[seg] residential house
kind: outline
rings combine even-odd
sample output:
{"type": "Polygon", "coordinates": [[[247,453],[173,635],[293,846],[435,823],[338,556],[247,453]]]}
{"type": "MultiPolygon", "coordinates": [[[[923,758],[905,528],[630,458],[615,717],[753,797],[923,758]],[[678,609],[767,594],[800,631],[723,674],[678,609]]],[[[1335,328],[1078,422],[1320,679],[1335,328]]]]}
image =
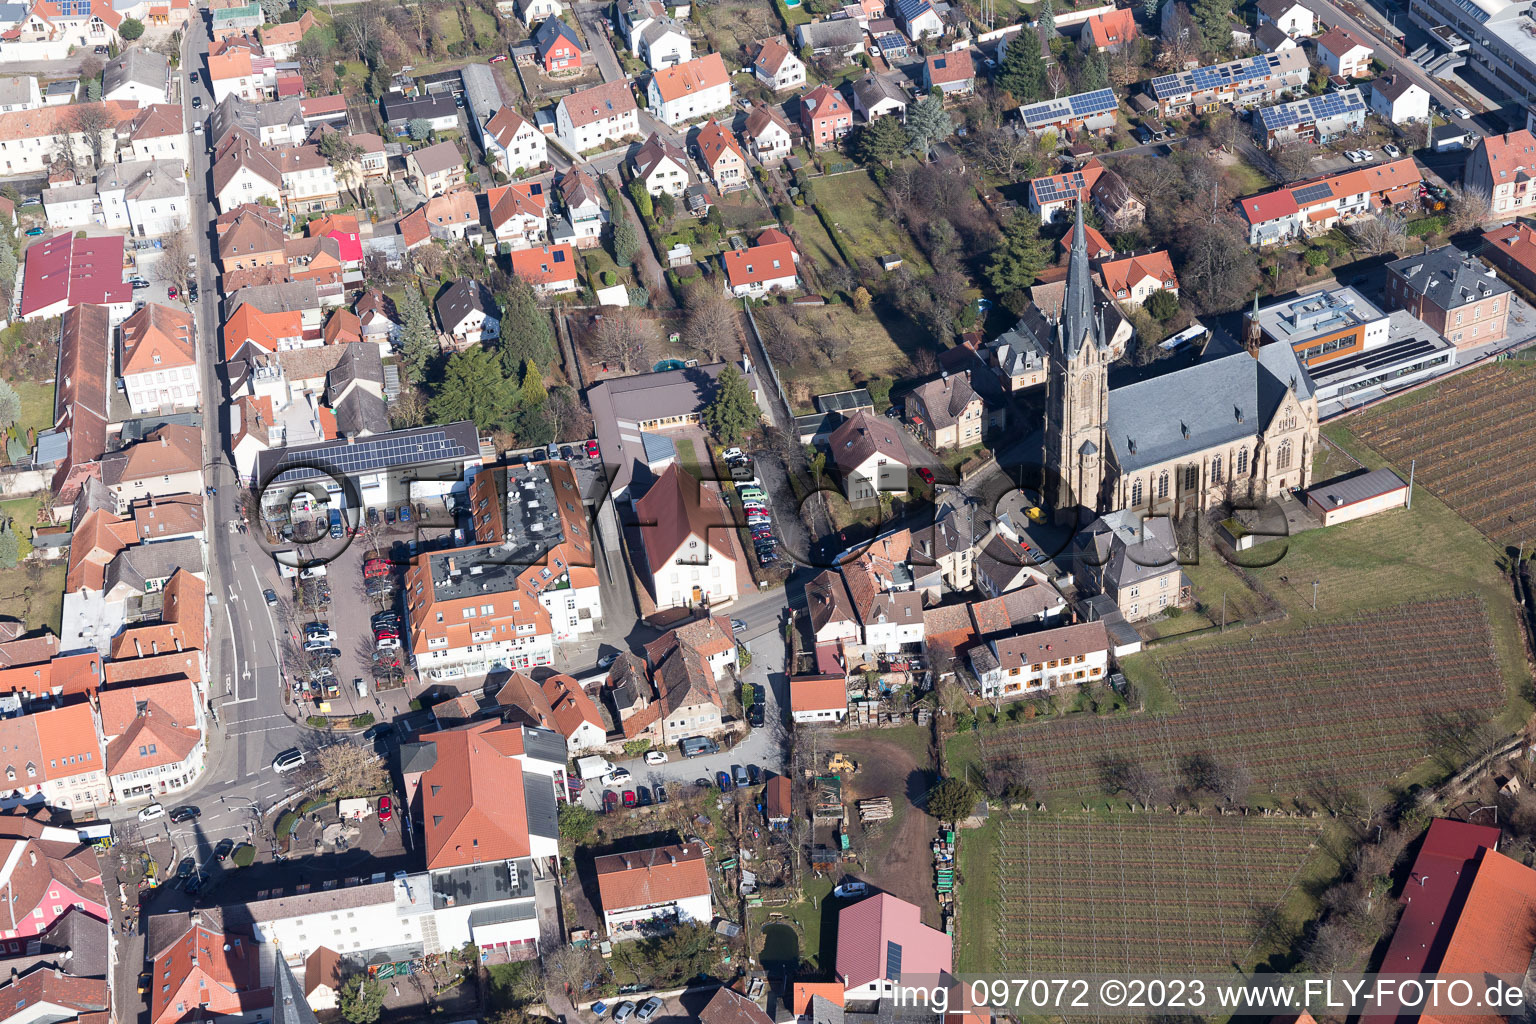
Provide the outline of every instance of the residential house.
{"type": "Polygon", "coordinates": [[[975,80],[975,69],[973,60],[968,50],[930,54],[924,62],[922,83],[925,93],[937,87],[945,97],[968,96],[974,92],[975,80]]]}
{"type": "Polygon", "coordinates": [[[759,297],[777,291],[792,291],[800,286],[797,267],[799,255],[788,241],[754,245],[744,250],[729,250],[720,255],[726,274],[726,291],[736,297],[759,297]]]}
{"type": "Polygon", "coordinates": [[[795,675],[789,677],[791,721],[797,725],[829,723],[841,723],[846,719],[848,708],[847,676],[843,672],[814,675],[795,675]]]}
{"type": "Polygon", "coordinates": [[[136,103],[140,106],[170,102],[170,78],[169,61],[164,55],[137,45],[128,49],[106,64],[102,71],[101,99],[109,101],[126,101],[136,103]]]}
{"type": "Polygon", "coordinates": [[[1258,5],[1258,20],[1260,24],[1273,24],[1292,37],[1313,35],[1315,31],[1315,17],[1312,11],[1296,0],[1262,0],[1258,5]]]}
{"type": "Polygon", "coordinates": [[[843,482],[844,493],[850,504],[856,507],[874,504],[881,494],[901,495],[907,491],[909,457],[897,429],[889,418],[875,416],[870,412],[861,411],[846,419],[831,435],[828,442],[833,462],[843,482]]]}
{"type": "Polygon", "coordinates": [[[627,80],[619,80],[576,92],[564,97],[555,106],[555,134],[561,145],[572,154],[579,155],[638,133],[638,107],[627,80]]]}
{"type": "Polygon", "coordinates": [[[672,17],[659,17],[650,21],[638,35],[639,50],[638,54],[653,71],[685,63],[693,59],[691,39],[682,23],[672,17]]]}
{"type": "Polygon", "coordinates": [[[1254,113],[1254,123],[1269,149],[1281,143],[1297,140],[1325,144],[1345,135],[1358,133],[1363,129],[1367,110],[1366,100],[1360,88],[1352,87],[1317,96],[1308,96],[1282,104],[1263,107],[1254,113]]]}
{"type": "Polygon", "coordinates": [[[257,104],[275,98],[276,84],[276,70],[274,61],[262,53],[260,47],[250,40],[233,39],[215,43],[209,50],[205,58],[208,84],[215,104],[222,103],[228,96],[257,104]]]}
{"type": "Polygon", "coordinates": [[[631,158],[631,169],[633,178],[642,182],[649,193],[654,196],[665,194],[680,198],[689,183],[688,158],[682,150],[657,133],[653,133],[631,158]]]}
{"type": "Polygon", "coordinates": [[[165,104],[154,104],[140,110],[121,131],[126,132],[129,150],[133,160],[180,160],[185,166],[190,156],[181,107],[165,104]]]}
{"type": "Polygon", "coordinates": [[[750,176],[745,157],[733,134],[713,118],[699,130],[694,139],[701,161],[719,191],[724,194],[750,187],[750,176]]]}
{"type": "Polygon", "coordinates": [[[542,182],[527,182],[493,188],[487,195],[490,225],[497,241],[512,249],[523,249],[546,242],[548,214],[547,198],[542,182]]]}
{"type": "MultiPolygon", "coordinates": [[[[67,107],[51,107],[0,114],[0,172],[11,176],[47,173],[64,146],[71,147],[77,167],[95,167],[94,132],[82,131],[82,126],[99,119],[108,121],[114,134],[123,130],[138,112],[136,104],[130,102],[75,103],[67,107]]],[[[114,146],[107,146],[102,163],[112,160],[114,146]]]]}
{"type": "Polygon", "coordinates": [[[806,83],[806,66],[787,44],[783,37],[775,37],[761,42],[758,46],[752,62],[753,73],[760,83],[777,93],[801,87],[806,83]]]}
{"type": "Polygon", "coordinates": [[[284,203],[287,210],[293,213],[309,213],[335,209],[340,205],[339,189],[333,165],[320,151],[318,145],[284,146],[277,150],[275,161],[279,171],[284,203]]]}
{"type": "Polygon", "coordinates": [[[429,198],[443,194],[465,185],[466,178],[465,157],[455,142],[448,141],[417,149],[407,155],[406,162],[408,175],[416,184],[419,190],[429,198]]]}
{"type": "Polygon", "coordinates": [[[842,18],[808,22],[795,27],[795,32],[799,50],[809,47],[814,56],[832,56],[844,63],[850,62],[865,50],[865,32],[856,20],[842,18]]]}
{"type": "MultiPolygon", "coordinates": [[[[205,765],[204,725],[196,678],[187,674],[199,675],[200,652],[174,652],[108,664],[120,666],[107,677],[110,685],[99,692],[102,733],[106,740],[106,768],[114,799],[119,802],[157,799],[184,790],[199,780],[205,765]]],[[[146,545],[139,549],[149,553],[163,545],[146,545]]]]}
{"type": "Polygon", "coordinates": [[[844,575],[833,569],[827,569],[816,575],[805,587],[805,593],[812,638],[818,649],[846,644],[858,645],[862,638],[858,615],[849,596],[844,575]]]}
{"type": "Polygon", "coordinates": [[[767,166],[775,166],[791,153],[793,142],[793,137],[788,124],[776,110],[758,102],[748,114],[744,130],[752,155],[761,163],[767,166]]]}
{"type": "Polygon", "coordinates": [[[479,240],[483,233],[477,194],[466,190],[460,190],[451,193],[434,197],[406,218],[414,223],[419,220],[430,238],[445,240],[479,240]]]}
{"type": "Polygon", "coordinates": [[[1253,44],[1260,53],[1277,53],[1291,49],[1297,49],[1299,45],[1294,38],[1288,35],[1281,29],[1272,23],[1267,22],[1260,25],[1253,35],[1253,44]]]}
{"type": "Polygon", "coordinates": [[[642,57],[640,37],[644,29],[656,21],[667,17],[667,10],[661,0],[621,0],[617,5],[619,31],[632,53],[637,57],[642,57]]]}
{"type": "Polygon", "coordinates": [[[952,940],[947,934],[922,923],[922,913],[918,907],[882,892],[838,911],[835,971],[845,988],[845,999],[849,1001],[871,1001],[894,995],[897,985],[904,980],[916,977],[937,977],[952,971],[952,940]]]}
{"type": "Polygon", "coordinates": [[[1531,187],[1536,173],[1536,139],[1530,130],[1522,129],[1503,135],[1481,137],[1467,160],[1464,173],[1465,187],[1489,195],[1493,214],[1500,217],[1528,215],[1536,205],[1536,188],[1531,187]]]}
{"type": "Polygon", "coordinates": [[[700,660],[709,670],[715,682],[724,682],[739,665],[739,651],[730,619],[723,615],[706,615],[668,631],[658,638],[645,645],[646,657],[653,670],[658,670],[679,649],[700,660]]]}
{"type": "Polygon", "coordinates": [[[496,701],[504,719],[554,731],[565,739],[568,751],[572,756],[605,745],[606,731],[596,706],[577,681],[568,675],[557,674],[547,677],[542,684],[536,683],[523,672],[513,671],[496,694],[496,701]]]}
{"type": "Polygon", "coordinates": [[[1156,77],[1151,82],[1147,93],[1157,105],[1159,117],[1189,112],[1202,113],[1229,104],[1242,108],[1249,108],[1276,101],[1285,94],[1301,90],[1310,79],[1310,66],[1306,52],[1297,48],[1255,56],[1156,77]]]}
{"type": "Polygon", "coordinates": [[[574,32],[557,17],[549,17],[541,23],[531,39],[539,64],[547,75],[574,74],[582,68],[583,50],[574,32]]]}
{"type": "Polygon", "coordinates": [[[307,33],[317,24],[312,12],[304,11],[297,20],[291,22],[271,23],[263,24],[258,30],[257,34],[264,52],[275,61],[281,62],[293,61],[296,57],[299,44],[307,33]]]}
{"type": "Polygon", "coordinates": [[[511,272],[527,281],[540,296],[571,293],[578,289],[578,273],[573,249],[569,243],[526,248],[512,251],[510,258],[511,272]]]}
{"type": "Polygon", "coordinates": [[[909,39],[918,42],[926,38],[941,36],[945,30],[944,21],[932,0],[897,0],[894,13],[896,20],[909,39]]]}
{"type": "Polygon", "coordinates": [[[370,288],[359,297],[354,307],[354,311],[358,318],[362,339],[377,342],[382,353],[397,344],[402,328],[402,323],[393,301],[387,294],[375,288],[370,288]]]}
{"type": "Polygon", "coordinates": [[[1101,50],[1114,50],[1135,40],[1137,33],[1133,9],[1125,7],[1089,16],[1082,29],[1082,39],[1085,44],[1101,50]]]}
{"type": "Polygon", "coordinates": [[[545,137],[533,124],[510,107],[502,106],[485,124],[481,132],[483,145],[493,164],[509,177],[516,177],[543,167],[547,162],[547,149],[545,137]]]}
{"type": "Polygon", "coordinates": [[[1318,60],[1327,67],[1331,74],[1351,79],[1371,76],[1372,47],[1348,29],[1341,26],[1336,26],[1316,40],[1318,60]]]}
{"type": "Polygon", "coordinates": [[[643,937],[657,928],[674,922],[708,924],[714,917],[708,867],[702,847],[695,842],[600,856],[593,863],[605,932],[610,941],[643,937]]]}
{"type": "Polygon", "coordinates": [[[213,193],[217,200],[219,211],[225,212],[243,204],[267,201],[280,208],[282,204],[282,175],[270,152],[258,144],[255,139],[243,132],[235,132],[216,153],[212,174],[213,193]]]}
{"type": "Polygon", "coordinates": [[[63,0],[39,0],[28,5],[22,17],[7,29],[3,55],[6,61],[39,60],[62,60],[76,47],[110,46],[119,42],[118,30],[123,18],[107,0],[84,0],[74,3],[63,0]]]}
{"type": "Polygon", "coordinates": [[[1190,601],[1191,589],[1177,556],[1178,544],[1170,520],[1165,516],[1144,516],[1130,509],[1101,516],[1074,537],[1073,564],[1080,567],[1075,575],[1082,596],[1103,595],[1113,602],[1127,621],[1136,622],[1161,614],[1171,607],[1182,607],[1190,601]]]}
{"type": "Polygon", "coordinates": [[[382,114],[389,128],[398,135],[407,134],[411,122],[417,120],[425,121],[430,129],[435,132],[455,130],[458,126],[458,106],[451,92],[445,91],[416,96],[390,92],[381,101],[382,114]]]}
{"type": "Polygon", "coordinates": [[[962,448],[981,443],[984,418],[983,402],[972,386],[970,380],[970,370],[957,374],[947,374],[918,386],[909,395],[904,404],[903,417],[913,427],[924,444],[933,449],[962,448]]]}
{"type": "Polygon", "coordinates": [[[1250,245],[1258,247],[1285,243],[1297,237],[1312,237],[1381,209],[1418,209],[1421,175],[1415,162],[1410,156],[1387,163],[1304,180],[1263,194],[1238,199],[1234,202],[1247,226],[1250,245]]]}
{"type": "Polygon", "coordinates": [[[142,439],[104,456],[101,461],[101,479],[113,495],[119,509],[126,510],[135,501],[163,495],[201,492],[203,484],[201,445],[197,428],[171,422],[158,428],[142,439]]]}
{"type": "Polygon", "coordinates": [[[51,486],[66,516],[84,481],[98,482],[98,461],[105,451],[108,416],[111,321],[107,308],[96,304],[82,304],[66,309],[61,319],[52,429],[54,436],[62,435],[66,442],[63,454],[54,465],[51,486]]]}
{"type": "Polygon", "coordinates": [[[730,79],[722,58],[718,53],[711,53],[690,61],[658,70],[652,75],[647,91],[648,109],[662,123],[674,126],[727,109],[731,103],[730,79]]]}
{"type": "Polygon", "coordinates": [[[1461,349],[1475,347],[1503,339],[1507,334],[1507,321],[1513,291],[1485,262],[1450,244],[1387,264],[1386,298],[1392,307],[1405,310],[1461,349]]]}
{"type": "Polygon", "coordinates": [[[564,212],[564,222],[552,228],[554,241],[567,243],[579,249],[592,248],[600,245],[602,226],[604,222],[602,195],[591,175],[577,167],[562,174],[556,185],[564,212]]]}
{"type": "MultiPolygon", "coordinates": [[[[307,237],[332,239],[336,244],[338,255],[343,267],[350,272],[361,272],[363,256],[358,220],[355,214],[332,214],[310,220],[304,227],[307,237]]],[[[360,273],[355,280],[361,281],[360,273]]]]}
{"type": "MultiPolygon", "coordinates": [[[[0,720],[0,744],[5,777],[0,783],[0,800],[7,806],[42,804],[49,808],[88,813],[111,803],[94,709],[85,699],[0,720]]],[[[0,924],[9,939],[30,939],[52,926],[59,916],[60,907],[37,906],[41,893],[32,887],[45,881],[56,887],[62,883],[45,875],[21,886],[17,904],[0,910],[0,924]]],[[[27,850],[28,842],[11,832],[11,815],[0,816],[0,849],[8,847],[11,855],[30,853],[33,867],[58,868],[57,864],[43,860],[37,847],[27,850]]],[[[90,865],[81,867],[98,885],[93,892],[87,879],[76,879],[62,886],[88,900],[97,914],[103,905],[93,856],[90,865]]],[[[30,697],[53,703],[56,694],[36,693],[30,689],[12,692],[11,701],[30,697]]],[[[47,664],[24,674],[51,677],[47,664]]],[[[0,869],[0,875],[14,887],[20,878],[0,869]]],[[[58,891],[53,892],[53,901],[64,902],[58,891]]]]}
{"type": "Polygon", "coordinates": [[[1103,680],[1108,672],[1110,641],[1104,622],[1094,621],[1063,626],[985,642],[971,648],[968,656],[972,672],[977,680],[979,696],[987,700],[1012,700],[1049,693],[1064,687],[1103,680]]]}
{"type": "Polygon", "coordinates": [[[127,229],[140,238],[164,235],[182,230],[188,225],[190,205],[184,168],[180,161],[134,160],[104,167],[98,175],[96,188],[100,202],[103,221],[110,228],[127,229]]]}
{"type": "Polygon", "coordinates": [[[704,487],[676,463],[670,464],[645,494],[633,503],[656,609],[721,605],[738,597],[736,554],[727,525],[730,519],[714,489],[704,487]]]}
{"type": "Polygon", "coordinates": [[[456,348],[461,349],[500,337],[500,311],[488,288],[480,281],[467,278],[459,278],[452,281],[436,299],[434,304],[442,330],[451,337],[456,348]]]}
{"type": "Polygon", "coordinates": [[[1123,178],[1112,169],[1105,169],[1089,192],[1094,208],[1104,223],[1106,230],[1116,232],[1127,231],[1145,222],[1146,205],[1131,192],[1123,178]]]}
{"type": "Polygon", "coordinates": [[[0,113],[34,110],[45,106],[38,84],[38,77],[31,75],[20,75],[0,78],[0,113]]]}
{"type": "Polygon", "coordinates": [[[1506,273],[1517,283],[1530,290],[1536,290],[1536,232],[1526,222],[1514,222],[1493,229],[1484,233],[1480,255],[1506,273]]]}
{"type": "Polygon", "coordinates": [[[138,416],[174,410],[200,408],[201,396],[192,316],[184,310],[151,303],[129,316],[120,327],[117,372],[132,410],[138,416]]]}
{"type": "Polygon", "coordinates": [[[801,127],[813,151],[834,146],[852,128],[852,113],[848,104],[832,84],[824,82],[800,98],[801,127]]]}
{"type": "MultiPolygon", "coordinates": [[[[80,840],[78,828],[56,827],[42,811],[17,809],[0,817],[0,849],[8,898],[0,912],[0,925],[7,939],[3,948],[14,965],[22,952],[34,954],[71,930],[71,919],[90,919],[105,925],[110,918],[98,853],[93,844],[80,840]]],[[[81,703],[85,711],[80,738],[67,746],[88,753],[99,748],[89,704],[81,703]]],[[[101,950],[81,948],[65,954],[66,960],[100,961],[105,968],[107,935],[101,934],[101,950]]],[[[38,740],[18,737],[18,745],[7,745],[8,753],[42,758],[38,740]]],[[[74,1017],[43,1014],[11,1016],[12,1020],[70,1020],[74,1017]]],[[[5,1004],[13,1012],[28,1004],[5,1004]]],[[[81,806],[89,812],[93,803],[81,806]]]]}
{"type": "Polygon", "coordinates": [[[1178,295],[1178,281],[1168,253],[1161,250],[1103,262],[1097,267],[1105,293],[1118,302],[1126,302],[1142,305],[1156,291],[1169,291],[1178,295]]]}
{"type": "MultiPolygon", "coordinates": [[[[662,744],[671,745],[690,737],[718,735],[722,728],[722,702],[717,685],[718,677],[711,667],[706,650],[678,639],[653,666],[652,678],[658,697],[656,716],[659,720],[662,744]]],[[[667,638],[663,638],[648,646],[648,659],[654,648],[662,647],[667,638]]],[[[731,664],[735,663],[735,647],[732,639],[729,649],[731,664]]]]}
{"type": "Polygon", "coordinates": [[[219,262],[221,274],[228,276],[235,271],[283,265],[285,236],[283,218],[276,208],[255,204],[244,204],[220,215],[215,222],[216,236],[214,254],[219,262]]]}
{"type": "Polygon", "coordinates": [[[155,919],[146,944],[151,976],[159,983],[149,987],[149,1024],[183,1024],[199,1015],[240,1016],[273,1006],[272,990],[262,986],[258,944],[248,935],[224,928],[219,911],[192,911],[189,920],[186,914],[164,915],[155,919]]]}
{"type": "Polygon", "coordinates": [[[1047,370],[1047,353],[1039,338],[1042,334],[1049,338],[1051,331],[1039,309],[1026,310],[1024,320],[1034,318],[1039,322],[1033,325],[1022,323],[1006,331],[985,346],[985,361],[993,370],[1005,390],[1011,394],[1044,384],[1047,370]]]}
{"type": "Polygon", "coordinates": [[[1391,123],[1402,124],[1417,122],[1429,123],[1430,117],[1430,96],[1426,90],[1398,71],[1380,76],[1371,82],[1370,106],[1372,110],[1391,123]]]}
{"type": "Polygon", "coordinates": [[[867,123],[881,116],[892,115],[904,122],[909,101],[907,94],[895,81],[870,72],[854,83],[852,87],[854,109],[867,123]]]}
{"type": "Polygon", "coordinates": [[[514,1],[518,16],[529,28],[551,17],[557,18],[563,16],[564,8],[560,0],[498,0],[499,10],[505,4],[511,6],[514,1]]]}
{"type": "Polygon", "coordinates": [[[699,1024],[774,1024],[774,1019],[767,1014],[758,1003],[737,989],[722,985],[714,991],[709,1000],[698,1012],[699,1024]]]}

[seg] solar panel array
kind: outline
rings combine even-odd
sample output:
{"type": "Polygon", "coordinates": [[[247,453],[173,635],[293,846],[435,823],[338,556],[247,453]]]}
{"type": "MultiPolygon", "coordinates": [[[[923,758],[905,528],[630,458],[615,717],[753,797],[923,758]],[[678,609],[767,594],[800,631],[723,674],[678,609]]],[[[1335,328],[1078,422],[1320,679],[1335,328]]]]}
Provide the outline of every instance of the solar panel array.
{"type": "Polygon", "coordinates": [[[1361,112],[1362,117],[1366,106],[1361,92],[1357,87],[1342,91],[1309,97],[1288,103],[1259,109],[1258,113],[1263,129],[1271,132],[1309,122],[1315,122],[1361,112]]]}
{"type": "Polygon", "coordinates": [[[1080,195],[1087,183],[1084,175],[1080,172],[1070,172],[1066,174],[1051,178],[1038,179],[1033,182],[1037,202],[1042,204],[1080,195]]]}
{"type": "Polygon", "coordinates": [[[1300,205],[1330,197],[1333,193],[1332,187],[1328,182],[1323,182],[1292,189],[1292,196],[1295,202],[1300,205]]]}
{"type": "Polygon", "coordinates": [[[315,466],[323,465],[345,476],[471,455],[460,442],[452,438],[441,428],[405,434],[382,435],[323,446],[313,446],[286,454],[278,461],[275,482],[294,482],[322,475],[315,466]],[[300,463],[297,468],[284,471],[284,466],[300,463]]]}
{"type": "Polygon", "coordinates": [[[1151,83],[1155,97],[1162,98],[1182,94],[1221,89],[1248,82],[1261,80],[1272,74],[1278,63],[1275,55],[1266,54],[1154,78],[1151,83]]]}
{"type": "Polygon", "coordinates": [[[1116,110],[1118,102],[1112,90],[1103,89],[1034,104],[1020,109],[1020,115],[1027,127],[1070,119],[1087,117],[1116,110]]]}

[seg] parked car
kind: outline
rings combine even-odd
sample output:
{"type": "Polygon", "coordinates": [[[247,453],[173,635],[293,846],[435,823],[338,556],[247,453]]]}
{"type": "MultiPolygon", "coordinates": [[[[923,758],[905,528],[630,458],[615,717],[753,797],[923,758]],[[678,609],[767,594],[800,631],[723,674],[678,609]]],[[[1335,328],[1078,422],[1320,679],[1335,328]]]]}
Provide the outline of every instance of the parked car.
{"type": "Polygon", "coordinates": [[[170,821],[177,824],[189,822],[197,820],[200,816],[200,810],[196,807],[188,805],[184,805],[175,809],[170,812],[169,817],[170,821]]]}
{"type": "Polygon", "coordinates": [[[663,1004],[660,998],[652,996],[641,1005],[637,1012],[637,1019],[641,1021],[647,1021],[652,1017],[661,1009],[663,1004]]]}
{"type": "Polygon", "coordinates": [[[833,895],[839,898],[847,898],[864,895],[869,891],[866,883],[860,881],[848,880],[833,889],[833,895]]]}
{"type": "Polygon", "coordinates": [[[276,592],[270,588],[264,589],[264,597],[268,605],[276,605],[278,601],[276,592]]]}
{"type": "Polygon", "coordinates": [[[1388,143],[1383,146],[1383,152],[1389,157],[1395,159],[1401,157],[1402,153],[1400,149],[1393,144],[1388,143]]]}
{"type": "Polygon", "coordinates": [[[603,784],[610,786],[617,786],[632,780],[632,774],[626,769],[619,766],[603,777],[603,784]]]}
{"type": "Polygon", "coordinates": [[[1466,119],[1470,119],[1474,116],[1470,111],[1463,107],[1458,106],[1454,108],[1454,114],[1459,118],[1466,119]]]}
{"type": "Polygon", "coordinates": [[[744,459],[746,456],[742,449],[738,447],[729,447],[722,452],[722,457],[729,461],[744,459]]]}
{"type": "Polygon", "coordinates": [[[221,863],[227,860],[235,846],[234,840],[230,838],[225,838],[220,841],[215,848],[214,853],[215,858],[221,863]]]}
{"type": "Polygon", "coordinates": [[[569,445],[561,446],[560,453],[561,458],[566,461],[574,461],[576,457],[574,449],[569,445]]]}
{"type": "Polygon", "coordinates": [[[192,102],[192,106],[196,109],[202,107],[202,101],[200,96],[194,96],[192,102]]]}
{"type": "Polygon", "coordinates": [[[642,807],[650,805],[652,801],[650,790],[644,785],[636,787],[635,791],[636,795],[636,805],[642,807]]]}
{"type": "Polygon", "coordinates": [[[728,791],[732,788],[731,777],[726,771],[722,770],[716,773],[716,782],[719,788],[723,791],[728,791]]]}
{"type": "Polygon", "coordinates": [[[760,728],[764,726],[765,722],[765,712],[763,703],[754,703],[748,710],[748,717],[749,725],[755,728],[760,728]]]}
{"type": "Polygon", "coordinates": [[[139,811],[137,817],[140,822],[151,822],[165,816],[166,812],[164,807],[158,803],[152,803],[139,811]]]}
{"type": "Polygon", "coordinates": [[[922,481],[931,485],[935,482],[935,477],[931,469],[924,466],[920,466],[916,468],[917,475],[922,481]]]}
{"type": "Polygon", "coordinates": [[[411,511],[409,503],[400,505],[399,512],[399,520],[402,524],[411,522],[411,511]]]}
{"type": "Polygon", "coordinates": [[[43,235],[47,232],[45,228],[39,226],[35,226],[26,230],[25,234],[29,237],[38,237],[43,235]]]}
{"type": "Polygon", "coordinates": [[[392,507],[385,509],[385,517],[387,525],[392,525],[396,523],[397,519],[397,515],[396,510],[392,507]]]}
{"type": "Polygon", "coordinates": [[[654,786],[655,799],[658,804],[665,804],[669,798],[664,784],[658,783],[654,786]]]}
{"type": "Polygon", "coordinates": [[[747,772],[751,785],[758,785],[761,780],[761,770],[757,764],[749,764],[747,767],[747,772]]]}
{"type": "Polygon", "coordinates": [[[634,1002],[630,1000],[625,1000],[616,1008],[613,1019],[617,1022],[622,1022],[633,1016],[636,1010],[636,1006],[634,1002]]]}
{"type": "Polygon", "coordinates": [[[749,778],[745,769],[740,765],[732,765],[731,768],[734,783],[738,787],[745,787],[749,782],[749,778]]]}
{"type": "Polygon", "coordinates": [[[388,823],[392,818],[392,799],[389,795],[384,795],[379,798],[378,807],[378,815],[380,823],[388,823]]]}
{"type": "Polygon", "coordinates": [[[594,459],[599,457],[600,452],[598,442],[594,439],[585,442],[585,452],[587,457],[594,459]]]}
{"type": "Polygon", "coordinates": [[[667,763],[667,756],[665,752],[657,750],[650,750],[645,755],[644,760],[647,765],[657,765],[667,763]]]}
{"type": "Polygon", "coordinates": [[[141,277],[132,277],[129,282],[132,290],[141,290],[150,287],[150,281],[141,277]]]}
{"type": "Polygon", "coordinates": [[[305,763],[305,758],[302,751],[297,748],[289,748],[275,757],[272,765],[277,774],[284,774],[302,767],[305,763]]]}
{"type": "Polygon", "coordinates": [[[508,59],[507,54],[497,54],[488,59],[488,63],[494,64],[507,61],[508,59]]]}
{"type": "Polygon", "coordinates": [[[602,1001],[598,1001],[590,1007],[591,1012],[596,1016],[600,1018],[606,1015],[608,1008],[607,1004],[602,1001]]]}

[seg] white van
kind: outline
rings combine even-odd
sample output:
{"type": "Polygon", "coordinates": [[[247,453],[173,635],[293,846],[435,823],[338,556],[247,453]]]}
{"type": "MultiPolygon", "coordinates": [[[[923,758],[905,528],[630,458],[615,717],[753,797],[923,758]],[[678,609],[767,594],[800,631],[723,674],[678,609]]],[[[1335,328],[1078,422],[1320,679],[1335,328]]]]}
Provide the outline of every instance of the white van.
{"type": "Polygon", "coordinates": [[[355,681],[356,692],[359,697],[366,697],[368,694],[366,682],[363,678],[359,677],[355,681]]]}

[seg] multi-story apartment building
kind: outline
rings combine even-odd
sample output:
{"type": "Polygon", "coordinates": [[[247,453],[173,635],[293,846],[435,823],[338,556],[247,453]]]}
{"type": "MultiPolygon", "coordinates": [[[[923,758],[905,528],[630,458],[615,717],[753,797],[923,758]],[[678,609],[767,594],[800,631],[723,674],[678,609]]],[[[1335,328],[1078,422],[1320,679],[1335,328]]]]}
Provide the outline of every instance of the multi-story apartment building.
{"type": "Polygon", "coordinates": [[[1388,265],[1386,293],[1390,305],[1409,312],[1460,348],[1470,348],[1505,338],[1512,290],[1487,264],[1450,244],[1421,254],[1404,258],[1388,265]]]}
{"type": "Polygon", "coordinates": [[[1068,686],[1104,679],[1108,668],[1110,642],[1103,621],[1076,624],[990,641],[971,649],[969,659],[982,698],[1010,700],[1047,693],[1068,686]]]}
{"type": "Polygon", "coordinates": [[[1504,217],[1527,215],[1536,207],[1536,188],[1532,187],[1536,164],[1536,138],[1531,131],[1523,129],[1512,133],[1481,138],[1467,160],[1464,178],[1467,187],[1488,195],[1494,215],[1504,217]]]}
{"type": "Polygon", "coordinates": [[[603,614],[594,557],[580,491],[569,463],[555,461],[480,469],[468,486],[476,541],[463,547],[423,554],[413,559],[406,576],[410,653],[417,670],[436,680],[483,674],[493,668],[530,669],[552,664],[555,641],[568,641],[593,630],[603,614]]]}
{"type": "Polygon", "coordinates": [[[608,142],[638,134],[638,107],[628,81],[622,79],[576,92],[564,97],[555,106],[555,138],[571,153],[578,154],[601,147],[608,142]]]}
{"type": "Polygon", "coordinates": [[[1153,78],[1148,91],[1158,106],[1160,116],[1191,111],[1198,113],[1229,103],[1239,107],[1250,107],[1274,101],[1286,92],[1304,86],[1310,74],[1307,55],[1298,48],[1266,54],[1153,78]]]}
{"type": "Polygon", "coordinates": [[[200,407],[200,380],[197,372],[192,315],[184,310],[153,303],[134,312],[120,326],[118,372],[133,412],[140,415],[175,409],[195,409],[200,407]]]}

